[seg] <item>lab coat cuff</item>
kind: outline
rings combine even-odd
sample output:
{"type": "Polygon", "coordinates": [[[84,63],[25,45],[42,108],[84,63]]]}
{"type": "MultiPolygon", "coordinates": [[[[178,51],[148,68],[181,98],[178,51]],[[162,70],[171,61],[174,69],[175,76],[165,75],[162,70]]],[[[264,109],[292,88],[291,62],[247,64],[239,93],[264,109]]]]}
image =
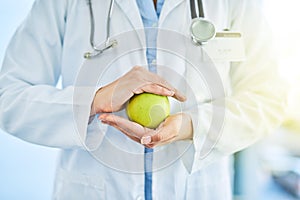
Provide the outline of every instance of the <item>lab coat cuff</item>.
{"type": "Polygon", "coordinates": [[[75,87],[74,89],[73,102],[74,120],[76,124],[77,130],[81,143],[82,148],[88,151],[92,151],[98,148],[102,141],[106,131],[107,127],[106,125],[101,124],[97,117],[98,116],[90,117],[91,110],[91,106],[95,95],[99,88],[91,87],[75,87]]]}
{"type": "Polygon", "coordinates": [[[97,115],[95,115],[93,119],[89,124],[87,128],[87,132],[84,144],[85,149],[89,151],[93,151],[97,149],[98,149],[102,142],[105,135],[107,129],[107,125],[102,124],[98,119],[97,115]]]}
{"type": "Polygon", "coordinates": [[[197,109],[192,109],[185,112],[190,115],[192,120],[193,128],[193,140],[192,145],[187,152],[185,156],[184,154],[181,159],[186,168],[189,173],[193,173],[198,170],[199,170],[224,156],[215,149],[216,142],[216,138],[210,137],[209,132],[213,127],[212,121],[213,105],[208,103],[204,104],[198,106],[197,109]]]}

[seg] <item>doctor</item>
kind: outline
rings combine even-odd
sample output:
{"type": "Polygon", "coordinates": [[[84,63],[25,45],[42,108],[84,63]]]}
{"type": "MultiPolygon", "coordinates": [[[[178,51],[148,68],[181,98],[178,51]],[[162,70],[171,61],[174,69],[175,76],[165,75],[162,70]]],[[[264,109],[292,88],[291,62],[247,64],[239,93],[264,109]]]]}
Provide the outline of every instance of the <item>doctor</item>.
{"type": "MultiPolygon", "coordinates": [[[[164,41],[159,39],[162,31],[144,31],[132,34],[146,27],[155,27],[172,32],[169,39],[172,44],[177,43],[186,53],[184,42],[172,41],[173,36],[181,35],[180,39],[189,38],[191,19],[190,1],[184,0],[136,0],[115,0],[111,17],[107,17],[111,1],[92,0],[92,8],[95,21],[95,37],[90,37],[91,18],[89,6],[85,0],[36,0],[29,15],[16,32],[7,50],[0,77],[0,127],[9,133],[29,142],[62,149],[60,161],[58,165],[53,199],[213,199],[231,199],[229,155],[249,146],[270,132],[279,125],[282,119],[285,100],[285,90],[278,76],[270,45],[269,36],[256,1],[229,0],[203,1],[203,6],[206,18],[212,21],[217,31],[227,29],[241,32],[244,38],[246,55],[243,62],[238,62],[230,57],[220,59],[215,55],[214,65],[220,77],[225,94],[207,102],[207,95],[200,80],[193,76],[184,59],[150,47],[164,41]],[[182,103],[184,110],[176,110],[155,130],[147,129],[127,120],[122,114],[126,103],[134,94],[148,92],[168,96],[174,99],[174,105],[182,103]],[[83,52],[93,52],[90,39],[100,44],[106,40],[108,34],[120,39],[117,46],[97,57],[89,60],[83,58],[83,52]],[[216,109],[225,113],[221,130],[217,130],[218,137],[211,133],[216,131],[209,120],[214,115],[211,106],[211,102],[225,102],[216,109]],[[141,51],[133,52],[129,51],[121,56],[122,36],[129,39],[127,45],[141,40],[142,46],[141,51]],[[195,98],[197,106],[190,109],[183,103],[195,98]],[[180,79],[189,83],[191,94],[182,87],[180,79]],[[97,84],[90,86],[90,82],[84,82],[95,76],[99,77],[97,84]],[[201,153],[206,144],[212,144],[204,157],[201,153]],[[173,69],[179,77],[176,82],[169,75],[173,69]],[[114,58],[111,67],[106,67],[106,58],[114,58]],[[62,89],[55,88],[61,78],[62,89]],[[97,70],[106,68],[100,77],[97,70]],[[166,72],[157,66],[168,66],[166,72]]],[[[194,45],[190,48],[198,48],[194,45]]]]}

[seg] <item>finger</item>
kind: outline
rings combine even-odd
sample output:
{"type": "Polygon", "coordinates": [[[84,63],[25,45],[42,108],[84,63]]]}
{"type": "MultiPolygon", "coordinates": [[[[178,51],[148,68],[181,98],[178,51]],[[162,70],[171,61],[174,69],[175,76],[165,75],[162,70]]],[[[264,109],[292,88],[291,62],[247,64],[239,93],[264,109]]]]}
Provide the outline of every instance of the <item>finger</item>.
{"type": "Polygon", "coordinates": [[[175,88],[164,79],[158,75],[151,72],[148,72],[149,76],[146,77],[149,77],[148,80],[149,81],[161,86],[165,88],[174,92],[174,95],[172,95],[174,98],[182,102],[186,100],[186,99],[185,95],[175,88]]]}
{"type": "Polygon", "coordinates": [[[172,96],[176,93],[175,92],[159,85],[152,83],[148,84],[147,84],[140,87],[133,91],[136,94],[140,94],[146,92],[146,93],[150,93],[159,95],[168,96],[172,96]]]}
{"type": "Polygon", "coordinates": [[[187,99],[185,95],[178,90],[176,89],[173,96],[172,97],[182,102],[186,101],[186,99],[187,99]]]}
{"type": "Polygon", "coordinates": [[[148,71],[147,73],[148,73],[146,77],[146,80],[150,82],[152,82],[158,85],[162,85],[161,86],[173,91],[176,89],[163,78],[156,74],[148,71]]]}
{"type": "MultiPolygon", "coordinates": [[[[120,129],[122,128],[116,128],[128,137],[136,142],[140,143],[140,138],[135,137],[129,134],[124,130],[120,129]]],[[[115,127],[115,124],[107,121],[102,120],[101,122],[104,124],[105,124],[115,127]]]]}
{"type": "Polygon", "coordinates": [[[173,139],[177,136],[172,134],[173,132],[165,130],[166,131],[162,131],[152,132],[154,133],[150,135],[146,135],[141,138],[141,144],[155,146],[161,145],[172,142],[173,140],[173,139]]]}
{"type": "Polygon", "coordinates": [[[114,115],[110,114],[103,114],[99,116],[99,118],[100,120],[110,124],[112,126],[125,133],[134,137],[141,138],[149,131],[148,129],[142,126],[137,123],[133,122],[119,116],[114,115]]]}
{"type": "Polygon", "coordinates": [[[157,133],[159,134],[152,135],[151,138],[151,143],[148,144],[153,144],[155,145],[167,143],[171,142],[176,136],[172,134],[167,134],[157,133]]]}
{"type": "MultiPolygon", "coordinates": [[[[153,148],[159,146],[161,146],[172,143],[174,141],[175,141],[176,136],[173,137],[162,141],[155,141],[157,142],[152,141],[149,143],[145,142],[143,143],[141,142],[141,144],[142,144],[146,147],[149,148],[153,148]]],[[[144,138],[142,138],[141,141],[143,141],[144,141],[144,138]]]]}
{"type": "Polygon", "coordinates": [[[137,81],[141,81],[144,83],[153,83],[161,86],[169,90],[175,91],[174,90],[176,89],[170,85],[167,81],[158,75],[154,73],[151,72],[143,67],[138,66],[134,66],[125,76],[128,75],[130,80],[138,78],[137,81]]]}
{"type": "Polygon", "coordinates": [[[177,136],[177,132],[174,128],[174,125],[171,125],[170,122],[175,120],[174,116],[170,116],[163,122],[162,122],[156,130],[156,131],[146,135],[141,138],[141,144],[153,146],[158,146],[170,143],[175,140],[177,136]]]}
{"type": "Polygon", "coordinates": [[[140,143],[140,138],[135,137],[129,134],[125,131],[120,128],[117,130],[121,131],[121,132],[132,140],[138,143],[140,143]]]}
{"type": "Polygon", "coordinates": [[[166,96],[169,96],[174,98],[182,102],[185,101],[186,101],[186,97],[182,93],[175,89],[173,90],[171,90],[160,85],[154,84],[155,83],[151,83],[142,86],[138,88],[133,91],[134,94],[140,94],[145,92],[150,93],[166,96]]]}
{"type": "MultiPolygon", "coordinates": [[[[146,85],[144,84],[145,82],[147,86],[149,84],[154,84],[162,87],[173,92],[169,95],[170,94],[163,94],[161,95],[168,96],[172,96],[176,99],[183,102],[184,100],[185,102],[186,98],[184,94],[183,94],[175,88],[164,79],[158,75],[149,71],[142,67],[137,66],[133,67],[131,71],[126,74],[128,75],[130,80],[132,80],[137,77],[140,77],[139,81],[143,82],[142,86],[138,84],[139,85],[138,88],[134,89],[133,88],[133,93],[142,93],[141,88],[146,85]],[[171,94],[174,93],[173,95],[171,94]]],[[[148,92],[152,93],[154,92],[150,91],[148,92]]]]}
{"type": "Polygon", "coordinates": [[[145,147],[150,148],[154,148],[159,146],[163,146],[171,143],[175,140],[171,139],[173,140],[168,140],[164,142],[154,143],[148,144],[144,144],[145,147]]]}

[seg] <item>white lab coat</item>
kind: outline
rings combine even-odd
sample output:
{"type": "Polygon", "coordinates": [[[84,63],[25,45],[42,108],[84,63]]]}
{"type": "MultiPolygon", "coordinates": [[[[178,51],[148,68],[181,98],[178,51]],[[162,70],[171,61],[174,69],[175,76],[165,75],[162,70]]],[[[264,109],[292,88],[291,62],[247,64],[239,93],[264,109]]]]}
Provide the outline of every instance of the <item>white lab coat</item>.
{"type": "MultiPolygon", "coordinates": [[[[126,72],[134,65],[146,65],[145,51],[126,55],[115,62],[116,67],[107,72],[104,78],[95,86],[76,84],[76,79],[84,61],[83,53],[91,50],[89,39],[90,24],[88,7],[85,0],[37,0],[27,18],[14,35],[6,54],[0,78],[0,124],[2,129],[26,141],[47,146],[61,148],[61,157],[57,170],[53,199],[144,199],[144,173],[139,170],[143,168],[143,156],[118,156],[118,150],[134,155],[143,155],[144,147],[132,141],[114,129],[103,125],[96,118],[89,123],[90,106],[95,89],[113,80],[126,72]],[[61,76],[63,90],[55,87],[61,76]],[[98,132],[106,132],[105,136],[98,132]]],[[[222,135],[207,156],[201,157],[200,153],[203,148],[203,140],[207,134],[211,112],[211,105],[204,103],[199,104],[197,113],[187,110],[193,116],[194,132],[194,141],[182,141],[154,150],[163,153],[153,157],[153,165],[157,167],[153,173],[153,199],[161,200],[166,199],[231,199],[230,178],[230,167],[227,156],[252,144],[278,126],[282,118],[285,99],[285,90],[277,75],[276,65],[270,52],[269,38],[259,11],[255,6],[257,1],[237,0],[204,0],[204,8],[207,18],[214,22],[219,31],[226,28],[242,31],[245,38],[246,54],[247,59],[243,62],[215,62],[225,89],[224,96],[214,100],[225,100],[226,117],[222,125],[222,135]],[[169,162],[164,162],[174,152],[179,152],[188,143],[190,148],[182,156],[169,162]]],[[[190,17],[189,0],[166,0],[160,18],[159,27],[177,32],[188,36],[190,17]]],[[[143,27],[137,6],[134,0],[116,0],[111,23],[111,35],[117,35],[124,32],[143,27]]],[[[95,40],[100,43],[105,40],[105,32],[109,1],[99,0],[93,2],[96,24],[96,33],[95,40]]],[[[179,73],[188,73],[178,70],[183,61],[158,51],[157,64],[171,66],[179,73]]],[[[188,79],[198,102],[204,99],[200,85],[195,78],[188,79]]]]}

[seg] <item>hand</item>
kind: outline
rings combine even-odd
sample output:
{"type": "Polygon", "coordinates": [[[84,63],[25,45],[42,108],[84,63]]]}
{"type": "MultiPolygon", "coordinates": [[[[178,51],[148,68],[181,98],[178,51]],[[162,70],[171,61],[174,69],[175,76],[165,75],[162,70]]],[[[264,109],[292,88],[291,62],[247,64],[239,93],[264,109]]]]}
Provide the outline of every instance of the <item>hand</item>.
{"type": "Polygon", "coordinates": [[[133,140],[140,143],[149,148],[152,148],[158,146],[164,145],[175,141],[182,140],[192,139],[193,135],[192,121],[190,116],[187,114],[181,113],[169,116],[165,121],[161,123],[157,129],[150,129],[142,126],[136,123],[115,115],[106,113],[99,116],[99,119],[104,123],[112,126],[119,130],[133,140]]]}
{"type": "Polygon", "coordinates": [[[124,106],[127,101],[135,94],[139,94],[145,92],[161,95],[168,96],[172,96],[180,101],[185,101],[186,97],[173,87],[165,80],[156,74],[152,73],[145,69],[141,67],[136,66],[131,69],[128,73],[111,83],[99,89],[96,93],[92,104],[91,115],[98,113],[104,113],[115,112],[121,110],[124,106]]]}

